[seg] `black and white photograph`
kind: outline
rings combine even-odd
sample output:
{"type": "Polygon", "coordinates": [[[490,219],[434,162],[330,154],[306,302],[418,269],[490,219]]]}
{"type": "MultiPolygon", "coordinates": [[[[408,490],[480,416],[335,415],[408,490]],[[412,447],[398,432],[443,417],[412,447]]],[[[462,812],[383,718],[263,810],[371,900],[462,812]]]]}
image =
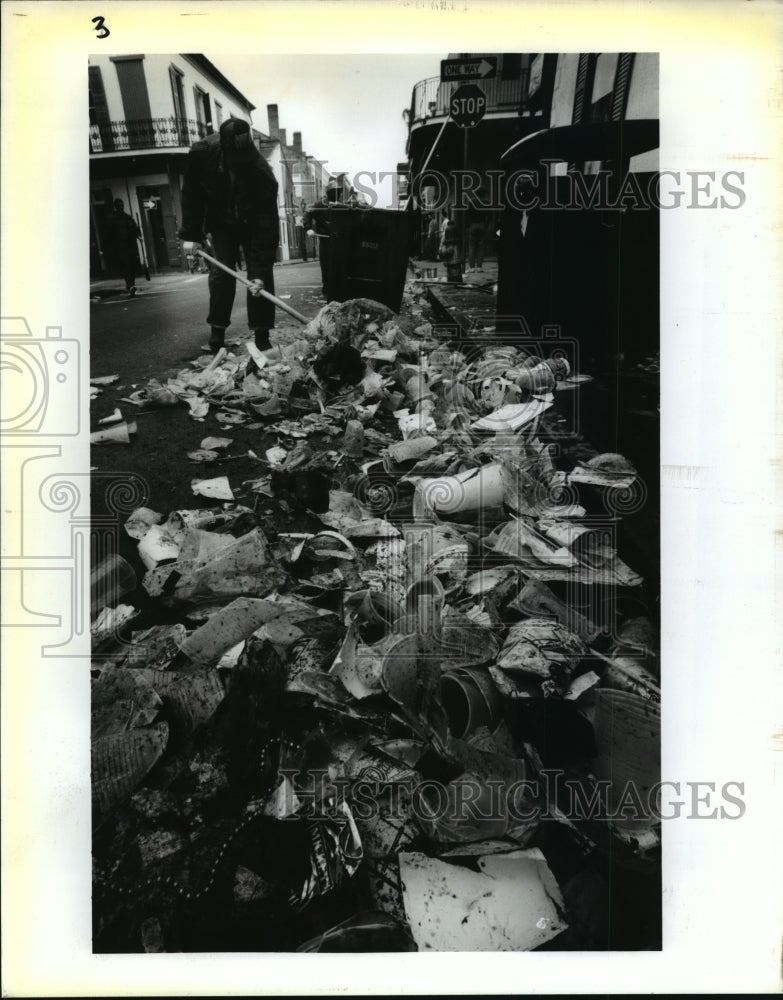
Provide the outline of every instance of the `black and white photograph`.
{"type": "Polygon", "coordinates": [[[360,101],[353,97],[368,60],[350,56],[313,57],[308,66],[328,94],[320,130],[312,131],[311,80],[298,82],[290,59],[266,67],[267,89],[256,85],[255,60],[200,53],[90,57],[90,279],[92,524],[109,523],[120,486],[139,493],[118,534],[93,531],[91,716],[95,951],[371,951],[640,950],[661,948],[659,572],[658,59],[657,53],[443,53],[414,59],[390,55],[360,101]]]}
{"type": "MultiPolygon", "coordinates": [[[[689,57],[678,4],[640,11],[636,31],[614,25],[612,3],[569,26],[566,3],[543,29],[544,6],[447,2],[291,3],[161,5],[155,31],[138,3],[49,5],[66,26],[49,74],[63,81],[45,155],[36,132],[28,179],[15,148],[4,187],[3,308],[4,644],[26,650],[27,677],[5,677],[5,702],[18,707],[4,744],[26,746],[5,801],[27,803],[30,841],[53,839],[36,865],[13,838],[17,880],[34,875],[39,918],[78,937],[79,976],[126,968],[148,992],[335,991],[389,969],[377,992],[499,991],[534,969],[534,991],[777,986],[775,894],[783,873],[769,861],[780,816],[767,763],[779,745],[779,671],[773,668],[776,463],[750,446],[774,438],[774,331],[781,317],[768,283],[780,250],[773,126],[774,9],[765,4],[737,19],[707,19],[689,57]],[[724,968],[735,932],[754,973],[699,973],[688,952],[724,968]],[[53,793],[31,807],[24,775],[41,774],[53,793]],[[173,962],[220,961],[194,984],[173,962]],[[51,232],[36,253],[21,237],[48,220],[51,232]],[[734,44],[733,84],[719,69],[734,44]],[[731,929],[741,912],[764,930],[731,929]],[[421,953],[442,961],[423,977],[421,953]]],[[[28,38],[35,4],[19,2],[3,24],[28,38]]],[[[65,996],[72,982],[19,973],[15,982],[65,996]]],[[[33,114],[29,96],[4,112],[4,136],[33,114]]],[[[27,954],[36,917],[15,930],[27,954]]]]}

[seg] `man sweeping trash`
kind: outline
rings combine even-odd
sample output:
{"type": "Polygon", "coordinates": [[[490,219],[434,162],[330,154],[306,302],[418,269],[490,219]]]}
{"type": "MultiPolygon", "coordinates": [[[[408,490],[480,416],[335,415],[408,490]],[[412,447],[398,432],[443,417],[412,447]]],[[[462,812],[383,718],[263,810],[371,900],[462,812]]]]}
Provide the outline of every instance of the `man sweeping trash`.
{"type": "MultiPolygon", "coordinates": [[[[247,302],[248,324],[258,348],[264,350],[270,348],[269,333],[274,324],[276,306],[270,299],[259,294],[261,290],[274,294],[273,266],[279,241],[279,224],[277,198],[278,184],[268,164],[253,144],[249,123],[238,119],[229,119],[222,124],[219,131],[194,144],[188,156],[182,195],[183,224],[178,234],[186,254],[201,250],[209,233],[217,261],[233,270],[241,247],[247,263],[248,285],[247,302]]],[[[230,324],[237,279],[213,264],[208,278],[210,301],[207,323],[210,327],[209,348],[216,353],[224,346],[225,330],[230,324]]]]}

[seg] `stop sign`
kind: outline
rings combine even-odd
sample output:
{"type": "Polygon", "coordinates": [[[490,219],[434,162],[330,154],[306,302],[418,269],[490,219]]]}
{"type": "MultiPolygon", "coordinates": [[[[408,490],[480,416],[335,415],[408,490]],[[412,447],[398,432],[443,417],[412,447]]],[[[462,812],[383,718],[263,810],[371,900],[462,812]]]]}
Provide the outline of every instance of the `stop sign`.
{"type": "Polygon", "coordinates": [[[452,120],[459,126],[463,128],[474,127],[483,118],[486,108],[486,96],[479,86],[471,83],[459,86],[452,96],[449,107],[452,120]]]}

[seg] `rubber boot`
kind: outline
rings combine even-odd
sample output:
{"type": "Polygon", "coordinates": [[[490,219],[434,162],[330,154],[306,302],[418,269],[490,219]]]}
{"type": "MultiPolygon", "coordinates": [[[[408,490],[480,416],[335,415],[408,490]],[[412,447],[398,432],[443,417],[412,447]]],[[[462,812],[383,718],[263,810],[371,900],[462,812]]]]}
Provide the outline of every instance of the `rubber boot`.
{"type": "Polygon", "coordinates": [[[263,351],[270,349],[271,345],[270,341],[269,330],[261,330],[253,330],[256,349],[257,348],[263,351]]]}
{"type": "Polygon", "coordinates": [[[209,342],[209,349],[215,354],[224,346],[225,332],[224,328],[212,327],[209,342]]]}

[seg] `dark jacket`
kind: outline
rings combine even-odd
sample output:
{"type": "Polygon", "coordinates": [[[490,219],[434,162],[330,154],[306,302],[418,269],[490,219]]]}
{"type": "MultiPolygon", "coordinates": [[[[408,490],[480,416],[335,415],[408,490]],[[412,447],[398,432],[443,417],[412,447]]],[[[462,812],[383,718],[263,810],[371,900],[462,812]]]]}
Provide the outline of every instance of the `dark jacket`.
{"type": "Polygon", "coordinates": [[[141,234],[135,221],[128,213],[114,211],[107,221],[105,232],[105,252],[110,261],[123,264],[130,259],[134,259],[138,256],[137,241],[141,234]]]}
{"type": "Polygon", "coordinates": [[[345,207],[338,202],[330,202],[325,192],[321,198],[317,200],[307,207],[303,217],[303,225],[306,230],[313,229],[318,235],[328,235],[330,231],[329,218],[329,210],[338,207],[342,208],[345,207]]]}
{"type": "Polygon", "coordinates": [[[278,247],[280,235],[277,199],[278,185],[273,173],[263,156],[253,146],[248,163],[235,171],[233,181],[224,159],[219,136],[215,133],[194,144],[188,156],[182,194],[183,223],[178,234],[182,240],[204,242],[205,234],[232,224],[250,226],[252,236],[271,252],[278,247]]]}

